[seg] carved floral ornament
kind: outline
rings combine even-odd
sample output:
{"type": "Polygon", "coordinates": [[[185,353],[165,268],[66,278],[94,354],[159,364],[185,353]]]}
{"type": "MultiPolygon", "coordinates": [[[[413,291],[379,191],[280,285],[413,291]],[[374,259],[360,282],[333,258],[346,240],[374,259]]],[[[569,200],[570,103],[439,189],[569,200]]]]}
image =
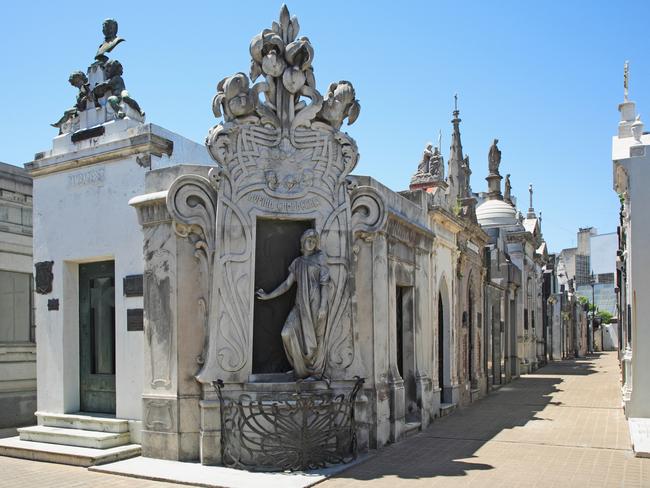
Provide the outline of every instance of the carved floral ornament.
{"type": "MultiPolygon", "coordinates": [[[[273,22],[271,29],[265,29],[252,39],[250,46],[251,61],[250,78],[242,72],[225,78],[219,82],[212,106],[216,117],[224,116],[224,124],[217,125],[208,137],[208,145],[213,146],[222,130],[230,123],[253,123],[269,128],[281,129],[295,143],[294,130],[299,127],[312,127],[312,122],[320,122],[338,130],[347,117],[349,126],[357,119],[360,109],[353,85],[346,80],[331,84],[325,97],[317,90],[312,64],[314,56],[314,50],[308,38],[303,36],[297,39],[300,27],[296,16],[290,17],[287,7],[283,5],[278,22],[273,22]],[[265,81],[255,83],[261,75],[265,81]],[[259,98],[264,94],[264,102],[259,98]]],[[[223,153],[217,149],[213,154],[218,162],[223,159],[223,153]]]]}
{"type": "Polygon", "coordinates": [[[217,164],[206,177],[198,175],[184,175],[175,180],[167,194],[167,206],[177,233],[193,242],[200,267],[203,292],[201,307],[205,312],[206,343],[197,380],[208,383],[227,373],[233,382],[248,364],[252,330],[255,224],[257,218],[310,219],[321,236],[322,250],[331,272],[332,293],[329,298],[324,348],[330,368],[341,372],[352,363],[354,356],[351,303],[350,262],[354,239],[369,240],[386,226],[386,208],[381,196],[373,187],[360,185],[350,174],[360,158],[355,141],[339,129],[346,118],[350,125],[358,118],[360,107],[352,83],[345,81],[331,84],[324,98],[316,88],[313,68],[314,50],[308,38],[298,36],[299,22],[283,5],[279,20],[253,38],[250,46],[251,62],[250,78],[244,73],[237,73],[220,81],[212,105],[215,116],[224,120],[210,130],[205,144],[217,164]]]}

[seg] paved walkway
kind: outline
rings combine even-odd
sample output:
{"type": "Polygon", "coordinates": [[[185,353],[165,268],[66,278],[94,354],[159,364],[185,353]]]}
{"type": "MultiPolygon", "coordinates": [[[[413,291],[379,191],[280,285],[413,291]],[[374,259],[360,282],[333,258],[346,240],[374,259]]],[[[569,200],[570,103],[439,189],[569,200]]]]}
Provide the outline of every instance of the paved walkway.
{"type": "MultiPolygon", "coordinates": [[[[615,353],[606,353],[592,359],[554,363],[508,385],[472,406],[437,421],[427,430],[405,441],[384,449],[371,459],[318,486],[328,488],[371,486],[397,488],[470,486],[475,487],[598,487],[603,486],[650,487],[650,459],[633,458],[627,425],[620,404],[619,371],[615,353]]],[[[80,487],[107,488],[111,487],[158,488],[182,486],[91,472],[81,468],[0,457],[0,487],[80,487]]]]}
{"type": "Polygon", "coordinates": [[[368,461],[322,484],[323,488],[384,487],[526,487],[650,487],[650,460],[633,457],[627,424],[621,406],[619,375],[616,353],[604,353],[590,359],[552,363],[531,375],[527,375],[505,386],[472,406],[437,421],[427,430],[404,442],[390,446],[368,461]]]}

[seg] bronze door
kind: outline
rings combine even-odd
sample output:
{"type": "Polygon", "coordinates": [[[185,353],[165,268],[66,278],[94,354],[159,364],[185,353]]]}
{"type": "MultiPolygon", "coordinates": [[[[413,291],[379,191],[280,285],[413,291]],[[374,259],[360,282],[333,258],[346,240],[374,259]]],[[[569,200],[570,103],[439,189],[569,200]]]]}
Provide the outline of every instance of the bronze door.
{"type": "Polygon", "coordinates": [[[80,410],[87,412],[115,413],[115,312],[114,267],[113,260],[79,265],[79,286],[80,386],[80,410]]]}

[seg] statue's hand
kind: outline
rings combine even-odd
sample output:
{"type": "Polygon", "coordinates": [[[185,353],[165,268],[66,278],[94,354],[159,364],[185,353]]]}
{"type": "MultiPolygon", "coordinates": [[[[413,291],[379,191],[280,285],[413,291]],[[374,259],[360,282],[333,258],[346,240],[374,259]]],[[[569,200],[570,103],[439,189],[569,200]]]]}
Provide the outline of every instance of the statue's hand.
{"type": "Polygon", "coordinates": [[[268,298],[268,294],[261,288],[257,290],[256,293],[257,298],[263,300],[267,300],[268,298]]]}
{"type": "Polygon", "coordinates": [[[321,321],[325,320],[327,314],[327,310],[326,307],[321,307],[318,312],[318,320],[321,321]]]}

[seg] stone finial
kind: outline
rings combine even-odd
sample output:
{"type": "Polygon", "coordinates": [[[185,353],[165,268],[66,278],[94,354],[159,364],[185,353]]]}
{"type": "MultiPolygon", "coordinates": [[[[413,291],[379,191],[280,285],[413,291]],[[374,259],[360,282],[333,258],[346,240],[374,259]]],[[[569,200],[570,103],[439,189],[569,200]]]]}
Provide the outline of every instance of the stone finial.
{"type": "Polygon", "coordinates": [[[529,207],[528,212],[526,218],[536,218],[536,216],[533,204],[533,185],[529,183],[529,207]]]}
{"type": "Polygon", "coordinates": [[[629,89],[629,62],[630,61],[626,60],[624,66],[624,101],[626,102],[628,101],[629,89]]]}

